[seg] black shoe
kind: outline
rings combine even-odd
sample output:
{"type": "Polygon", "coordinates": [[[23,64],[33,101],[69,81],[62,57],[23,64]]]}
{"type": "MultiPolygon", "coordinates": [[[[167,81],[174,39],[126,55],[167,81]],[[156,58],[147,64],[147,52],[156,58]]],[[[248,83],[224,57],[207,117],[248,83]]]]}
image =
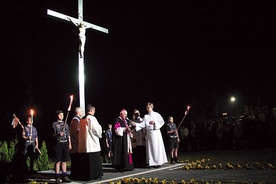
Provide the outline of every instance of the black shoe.
{"type": "Polygon", "coordinates": [[[124,169],[122,168],[115,168],[115,172],[124,172],[124,169]]]}
{"type": "Polygon", "coordinates": [[[169,163],[174,164],[176,163],[174,158],[171,158],[171,162],[169,163]]]}
{"type": "Polygon", "coordinates": [[[101,177],[97,177],[93,178],[93,180],[101,180],[103,178],[101,177]]]}
{"type": "Polygon", "coordinates": [[[55,181],[56,184],[60,184],[61,183],[60,178],[56,178],[55,181]]]}
{"type": "Polygon", "coordinates": [[[177,157],[174,158],[175,163],[180,163],[177,157]]]}
{"type": "Polygon", "coordinates": [[[62,179],[62,182],[66,182],[69,183],[73,181],[69,179],[68,176],[64,176],[62,179]]]}
{"type": "Polygon", "coordinates": [[[155,168],[161,168],[161,165],[155,165],[157,166],[152,166],[155,168]]]}

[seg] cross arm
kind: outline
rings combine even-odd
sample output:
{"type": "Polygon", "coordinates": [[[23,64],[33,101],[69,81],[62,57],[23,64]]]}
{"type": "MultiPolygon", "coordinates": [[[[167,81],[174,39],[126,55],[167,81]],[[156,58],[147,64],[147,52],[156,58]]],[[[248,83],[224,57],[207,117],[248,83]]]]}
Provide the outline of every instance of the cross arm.
{"type": "MultiPolygon", "coordinates": [[[[80,21],[79,20],[73,17],[65,15],[66,14],[62,14],[52,10],[47,9],[47,15],[57,18],[67,21],[69,21],[75,24],[76,25],[78,24],[76,23],[80,21]]],[[[108,34],[108,29],[98,26],[94,24],[93,24],[83,21],[84,25],[88,28],[94,29],[101,32],[108,34]]]]}

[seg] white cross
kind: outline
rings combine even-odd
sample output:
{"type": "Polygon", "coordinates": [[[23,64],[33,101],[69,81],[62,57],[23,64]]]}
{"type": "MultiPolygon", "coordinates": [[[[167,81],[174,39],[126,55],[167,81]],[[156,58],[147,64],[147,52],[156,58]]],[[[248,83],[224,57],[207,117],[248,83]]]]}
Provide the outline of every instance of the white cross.
{"type": "Polygon", "coordinates": [[[108,34],[108,29],[92,24],[88,22],[83,21],[83,0],[78,0],[78,19],[75,18],[67,15],[56,12],[52,10],[47,9],[47,14],[54,17],[67,21],[71,22],[78,27],[79,31],[79,39],[80,43],[79,48],[79,75],[79,94],[80,106],[83,110],[85,113],[85,102],[84,77],[85,79],[84,70],[84,51],[86,38],[85,37],[85,33],[86,29],[90,28],[108,34]]]}

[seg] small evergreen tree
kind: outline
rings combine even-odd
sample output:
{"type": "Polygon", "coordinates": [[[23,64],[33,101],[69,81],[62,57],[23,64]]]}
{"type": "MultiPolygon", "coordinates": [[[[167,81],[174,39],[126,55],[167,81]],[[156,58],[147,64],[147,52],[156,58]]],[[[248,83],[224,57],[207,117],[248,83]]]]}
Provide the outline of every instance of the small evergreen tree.
{"type": "Polygon", "coordinates": [[[17,138],[11,141],[10,142],[8,152],[8,161],[11,162],[13,160],[14,156],[15,155],[17,150],[16,149],[16,144],[18,143],[18,139],[17,138]]]}
{"type": "Polygon", "coordinates": [[[26,165],[29,171],[30,169],[30,157],[27,157],[26,161],[26,165]]]}
{"type": "Polygon", "coordinates": [[[12,175],[12,162],[14,157],[16,153],[16,149],[15,147],[18,141],[16,138],[8,143],[7,141],[2,142],[1,140],[0,143],[0,168],[4,168],[0,174],[0,182],[2,183],[8,182],[12,175]]]}
{"type": "Polygon", "coordinates": [[[37,165],[37,167],[39,171],[48,170],[49,168],[49,160],[47,151],[46,142],[44,141],[42,141],[41,153],[42,154],[38,156],[37,165]]]}
{"type": "Polygon", "coordinates": [[[15,145],[17,144],[18,140],[17,139],[10,141],[9,145],[7,142],[8,141],[1,142],[0,140],[0,162],[6,163],[10,163],[12,160],[16,152],[15,145]]]}
{"type": "Polygon", "coordinates": [[[8,153],[8,145],[6,141],[2,142],[0,142],[0,159],[1,163],[7,163],[7,159],[8,155],[7,157],[8,153]]]}

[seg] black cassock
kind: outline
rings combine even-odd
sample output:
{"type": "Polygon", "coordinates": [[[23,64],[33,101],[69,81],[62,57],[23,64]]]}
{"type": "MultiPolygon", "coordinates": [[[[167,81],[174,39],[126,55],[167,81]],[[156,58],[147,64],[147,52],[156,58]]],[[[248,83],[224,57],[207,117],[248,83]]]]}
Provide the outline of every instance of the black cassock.
{"type": "Polygon", "coordinates": [[[100,152],[97,152],[93,153],[75,153],[72,155],[71,156],[71,179],[75,180],[79,180],[84,181],[93,180],[99,178],[103,176],[102,166],[101,156],[100,152]]]}
{"type": "Polygon", "coordinates": [[[119,124],[120,127],[126,127],[124,120],[122,120],[119,116],[117,119],[116,117],[112,125],[112,132],[113,152],[113,156],[112,163],[113,167],[117,170],[121,170],[130,171],[134,169],[133,161],[132,158],[132,154],[128,152],[127,132],[125,131],[123,132],[123,136],[120,136],[115,133],[115,126],[116,128],[119,124]]]}

